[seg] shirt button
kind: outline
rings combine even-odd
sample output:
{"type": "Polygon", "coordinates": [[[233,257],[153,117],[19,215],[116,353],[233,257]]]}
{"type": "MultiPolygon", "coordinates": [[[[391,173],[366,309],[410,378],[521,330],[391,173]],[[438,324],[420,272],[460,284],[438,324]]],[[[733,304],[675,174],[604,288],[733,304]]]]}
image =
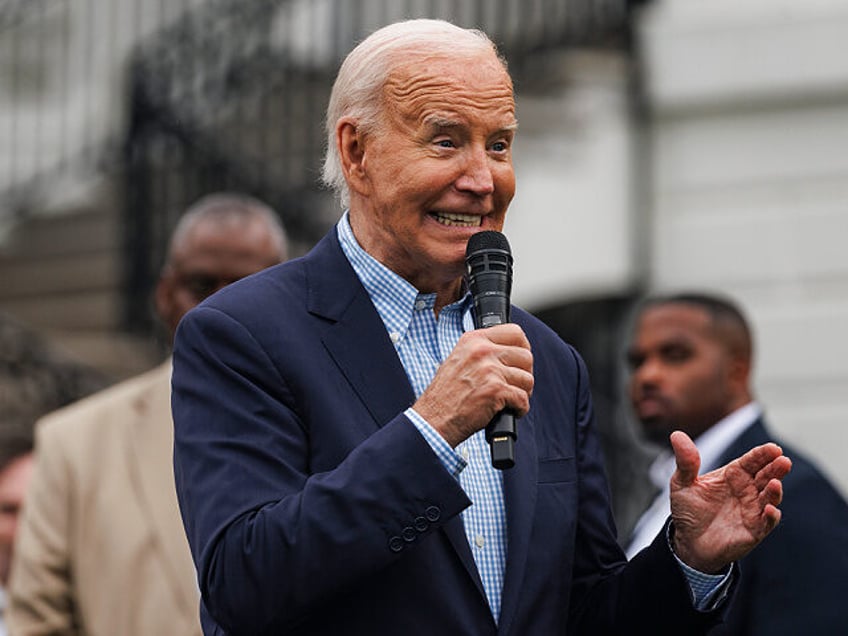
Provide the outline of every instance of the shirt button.
{"type": "Polygon", "coordinates": [[[474,540],[475,545],[479,548],[482,548],[485,544],[485,539],[483,535],[477,534],[474,540]]]}
{"type": "Polygon", "coordinates": [[[417,300],[414,305],[415,309],[419,311],[425,309],[427,303],[423,300],[417,300]]]}
{"type": "Polygon", "coordinates": [[[400,338],[400,333],[396,332],[391,332],[389,335],[391,340],[393,344],[397,344],[399,342],[400,338]]]}
{"type": "Polygon", "coordinates": [[[464,446],[461,450],[461,454],[464,460],[468,461],[469,459],[471,454],[469,449],[467,448],[469,447],[464,446]]]}

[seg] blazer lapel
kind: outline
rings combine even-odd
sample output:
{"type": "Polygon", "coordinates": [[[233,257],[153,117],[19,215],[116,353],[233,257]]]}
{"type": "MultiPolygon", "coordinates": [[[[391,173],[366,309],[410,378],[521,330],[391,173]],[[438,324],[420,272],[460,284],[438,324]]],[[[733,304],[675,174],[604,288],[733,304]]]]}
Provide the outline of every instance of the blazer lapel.
{"type": "Polygon", "coordinates": [[[127,458],[135,484],[135,489],[142,507],[147,513],[151,531],[161,549],[162,567],[167,574],[177,603],[189,616],[193,616],[196,611],[199,594],[196,590],[196,580],[193,574],[194,567],[179,513],[175,490],[172,458],[173,454],[173,426],[170,405],[170,388],[171,366],[169,362],[155,371],[158,375],[136,402],[135,419],[129,427],[127,458]]]}
{"type": "MultiPolygon", "coordinates": [[[[334,229],[315,247],[306,262],[308,282],[308,311],[327,320],[323,336],[325,347],[374,419],[378,426],[382,426],[414,403],[415,395],[398,355],[370,298],[341,250],[334,229]]],[[[457,517],[444,524],[443,531],[485,601],[485,592],[465,534],[461,518],[457,517]]]]}
{"type": "Polygon", "coordinates": [[[517,422],[517,440],[515,448],[515,466],[504,472],[503,483],[507,522],[507,558],[498,631],[502,634],[507,634],[516,611],[521,594],[521,586],[525,571],[530,541],[530,534],[536,501],[538,470],[538,463],[534,421],[532,411],[517,422]]]}
{"type": "Polygon", "coordinates": [[[341,250],[334,229],[317,246],[307,261],[308,311],[326,319],[322,340],[328,352],[371,414],[378,426],[382,426],[415,402],[414,393],[396,351],[370,298],[341,250]]]}

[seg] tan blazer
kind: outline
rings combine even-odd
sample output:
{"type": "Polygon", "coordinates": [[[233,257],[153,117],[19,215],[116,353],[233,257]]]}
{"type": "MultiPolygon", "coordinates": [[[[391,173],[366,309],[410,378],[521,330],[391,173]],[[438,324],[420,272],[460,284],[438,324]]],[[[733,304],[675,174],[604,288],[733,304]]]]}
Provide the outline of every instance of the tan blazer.
{"type": "Polygon", "coordinates": [[[199,597],[193,564],[179,514],[175,491],[172,459],[173,427],[170,409],[170,361],[148,373],[122,383],[45,417],[37,426],[35,471],[21,517],[9,589],[9,621],[13,636],[57,634],[86,634],[92,636],[180,636],[200,634],[199,597]]]}

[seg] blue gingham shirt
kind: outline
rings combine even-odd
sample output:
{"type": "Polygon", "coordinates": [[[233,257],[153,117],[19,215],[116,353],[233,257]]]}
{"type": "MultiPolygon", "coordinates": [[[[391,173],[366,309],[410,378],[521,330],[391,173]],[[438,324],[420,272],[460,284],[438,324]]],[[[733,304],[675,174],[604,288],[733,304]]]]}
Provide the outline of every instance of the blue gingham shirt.
{"type": "MultiPolygon", "coordinates": [[[[434,314],[435,294],[422,294],[410,283],[365,252],[354,237],[346,211],[337,225],[337,234],[343,251],[369,295],[390,336],[417,398],[429,386],[440,364],[452,351],[463,332],[474,329],[470,295],[442,308],[438,316],[434,314]]],[[[507,547],[507,529],[501,472],[492,467],[484,430],[479,431],[453,449],[414,409],[410,408],[404,412],[427,441],[448,471],[455,476],[472,503],[461,515],[465,531],[492,613],[496,620],[499,616],[507,547]]],[[[713,606],[725,595],[729,577],[706,575],[691,569],[680,562],[689,581],[696,607],[703,609],[713,606]]]]}
{"type": "MultiPolygon", "coordinates": [[[[338,235],[344,252],[367,291],[388,332],[417,398],[429,386],[439,366],[452,351],[463,332],[474,328],[470,310],[470,295],[441,309],[437,318],[434,312],[435,294],[421,294],[412,285],[367,254],[355,240],[346,213],[338,224],[338,235]]],[[[493,616],[499,617],[506,554],[506,522],[501,473],[492,467],[484,431],[479,431],[454,449],[411,407],[405,413],[429,443],[446,468],[455,476],[473,504],[461,514],[465,531],[493,616]]]]}

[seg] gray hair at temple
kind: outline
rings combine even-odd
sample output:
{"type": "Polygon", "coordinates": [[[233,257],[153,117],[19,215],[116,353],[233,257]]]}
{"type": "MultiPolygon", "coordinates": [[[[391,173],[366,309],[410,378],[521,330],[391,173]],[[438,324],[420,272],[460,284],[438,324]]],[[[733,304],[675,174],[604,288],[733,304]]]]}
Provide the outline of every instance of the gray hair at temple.
{"type": "Polygon", "coordinates": [[[333,86],[327,110],[325,128],[327,143],[323,172],[323,182],[335,191],[343,208],[349,204],[349,194],[336,145],[336,124],[343,116],[355,119],[358,130],[366,135],[378,132],[381,125],[384,108],[382,89],[401,56],[440,58],[490,51],[494,53],[506,69],[506,61],[498,52],[496,46],[486,34],[476,29],[466,29],[443,20],[425,19],[413,19],[394,23],[377,30],[355,47],[343,61],[333,86]]]}
{"type": "Polygon", "coordinates": [[[271,207],[259,200],[246,194],[235,192],[219,192],[204,196],[191,205],[180,218],[170,238],[166,259],[166,267],[173,257],[176,250],[199,223],[213,222],[223,225],[232,224],[239,224],[256,219],[262,220],[267,226],[270,235],[279,250],[280,261],[287,260],[288,248],[287,235],[279,216],[271,207]]]}

